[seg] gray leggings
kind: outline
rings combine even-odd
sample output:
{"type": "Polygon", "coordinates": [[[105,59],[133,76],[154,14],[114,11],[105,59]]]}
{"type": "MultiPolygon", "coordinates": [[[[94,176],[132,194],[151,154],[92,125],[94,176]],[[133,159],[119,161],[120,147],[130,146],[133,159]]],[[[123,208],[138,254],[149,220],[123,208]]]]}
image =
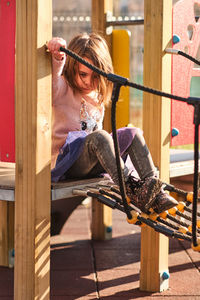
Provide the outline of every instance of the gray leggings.
{"type": "MultiPolygon", "coordinates": [[[[76,178],[93,177],[105,172],[109,174],[115,184],[118,184],[118,178],[115,155],[113,140],[110,134],[104,130],[95,131],[87,136],[85,141],[83,150],[81,154],[77,160],[65,174],[66,178],[76,178]]],[[[140,178],[143,179],[146,177],[155,176],[155,167],[150,153],[144,139],[142,135],[137,131],[130,146],[128,148],[125,153],[129,155],[132,163],[140,178]]],[[[125,182],[130,172],[126,165],[124,163],[123,159],[121,159],[121,167],[123,171],[125,180],[125,182]]]]}

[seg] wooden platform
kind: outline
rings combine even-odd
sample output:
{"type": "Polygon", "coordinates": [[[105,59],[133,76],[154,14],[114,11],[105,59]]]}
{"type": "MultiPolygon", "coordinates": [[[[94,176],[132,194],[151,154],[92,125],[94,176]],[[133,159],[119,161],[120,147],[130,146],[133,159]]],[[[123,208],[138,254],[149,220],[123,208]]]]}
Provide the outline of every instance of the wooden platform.
{"type": "MultiPolygon", "coordinates": [[[[90,186],[95,186],[102,183],[105,184],[110,182],[111,181],[107,178],[98,177],[96,178],[92,178],[80,180],[69,180],[61,182],[56,183],[52,183],[51,190],[51,200],[57,200],[67,198],[75,197],[76,195],[73,194],[73,190],[74,188],[79,189],[81,189],[89,185],[90,186]]],[[[14,163],[10,163],[0,162],[0,199],[6,201],[14,201],[15,197],[14,198],[15,184],[15,165],[14,163]]]]}
{"type": "Polygon", "coordinates": [[[172,178],[182,176],[189,175],[194,173],[194,151],[192,150],[172,149],[170,149],[170,178],[172,178]]]}

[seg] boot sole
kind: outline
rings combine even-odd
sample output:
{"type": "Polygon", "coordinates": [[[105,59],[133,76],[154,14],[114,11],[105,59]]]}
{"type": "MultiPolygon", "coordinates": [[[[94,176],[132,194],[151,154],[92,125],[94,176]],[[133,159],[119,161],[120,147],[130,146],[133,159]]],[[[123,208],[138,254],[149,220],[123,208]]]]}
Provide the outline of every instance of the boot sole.
{"type": "Polygon", "coordinates": [[[158,214],[162,213],[162,212],[170,209],[174,207],[177,207],[175,206],[179,203],[175,204],[167,205],[165,207],[158,209],[154,209],[154,211],[158,214]]]}

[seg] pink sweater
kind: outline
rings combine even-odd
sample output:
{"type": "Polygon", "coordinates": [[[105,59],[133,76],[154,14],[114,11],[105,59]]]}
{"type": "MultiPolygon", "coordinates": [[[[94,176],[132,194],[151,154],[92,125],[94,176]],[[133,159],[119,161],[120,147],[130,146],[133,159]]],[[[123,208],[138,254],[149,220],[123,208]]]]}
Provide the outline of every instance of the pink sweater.
{"type": "Polygon", "coordinates": [[[88,125],[87,131],[90,132],[96,123],[98,129],[101,129],[104,115],[104,106],[98,104],[97,94],[96,92],[92,92],[89,94],[74,93],[73,91],[61,74],[66,60],[59,61],[53,58],[52,59],[52,66],[53,70],[52,87],[53,94],[52,95],[52,146],[52,168],[54,168],[58,154],[60,149],[64,144],[68,134],[71,131],[77,131],[81,130],[81,113],[80,113],[83,108],[83,101],[85,104],[87,117],[86,120],[88,125]]]}

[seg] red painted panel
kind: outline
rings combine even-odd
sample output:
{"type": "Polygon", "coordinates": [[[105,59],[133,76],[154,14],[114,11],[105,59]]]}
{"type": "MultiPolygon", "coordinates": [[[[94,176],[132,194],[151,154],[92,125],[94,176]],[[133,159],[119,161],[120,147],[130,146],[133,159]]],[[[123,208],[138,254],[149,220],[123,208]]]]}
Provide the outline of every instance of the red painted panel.
{"type": "MultiPolygon", "coordinates": [[[[200,45],[200,23],[195,20],[195,13],[194,13],[196,5],[199,5],[200,10],[200,0],[182,0],[177,2],[174,6],[173,11],[173,35],[178,35],[180,38],[180,42],[173,45],[173,48],[178,49],[189,54],[194,57],[196,57],[198,49],[200,45]],[[193,32],[192,37],[188,34],[193,32]]],[[[193,144],[194,142],[193,107],[185,103],[172,100],[171,128],[177,128],[179,131],[179,135],[171,138],[171,146],[189,144],[193,144]]],[[[200,76],[200,69],[194,69],[194,63],[183,57],[179,55],[172,55],[172,92],[173,94],[185,97],[189,97],[190,93],[190,88],[191,80],[192,76],[200,76]]],[[[200,88],[199,90],[199,98],[200,96],[200,88]]]]}
{"type": "Polygon", "coordinates": [[[15,75],[15,25],[16,13],[15,0],[1,0],[0,3],[0,161],[14,162],[15,158],[15,95],[14,79],[15,75]]]}

